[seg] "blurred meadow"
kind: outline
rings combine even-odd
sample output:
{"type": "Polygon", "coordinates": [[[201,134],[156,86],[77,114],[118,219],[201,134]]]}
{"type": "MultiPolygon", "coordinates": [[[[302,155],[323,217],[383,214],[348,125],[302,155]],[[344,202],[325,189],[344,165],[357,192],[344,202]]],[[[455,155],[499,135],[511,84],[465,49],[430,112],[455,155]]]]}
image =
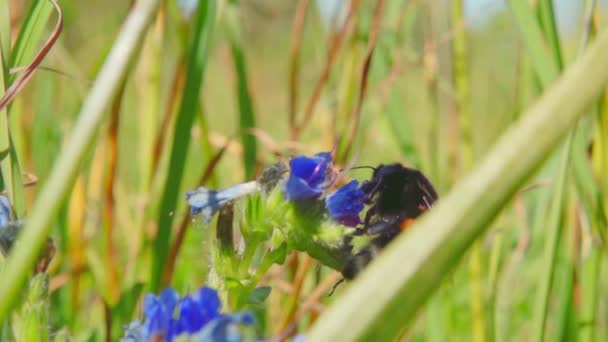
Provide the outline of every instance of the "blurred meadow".
{"type": "MultiPolygon", "coordinates": [[[[56,248],[48,272],[49,299],[47,324],[53,339],[59,330],[79,341],[118,341],[124,325],[141,315],[142,294],[171,286],[181,292],[192,291],[206,283],[209,266],[205,246],[212,237],[202,220],[190,217],[184,193],[199,186],[223,188],[255,178],[264,167],[293,156],[333,150],[338,166],[399,163],[422,170],[437,188],[440,200],[485,157],[502,134],[525,114],[608,27],[608,1],[527,0],[348,0],[201,0],[198,10],[194,0],[145,1],[58,1],[64,26],[56,41],[48,41],[55,31],[59,16],[49,0],[0,0],[0,33],[3,62],[3,91],[19,80],[43,46],[51,47],[21,90],[0,112],[2,184],[18,218],[26,221],[35,211],[36,243],[14,245],[15,259],[33,264],[48,235],[56,248]],[[151,9],[139,19],[149,24],[130,32],[136,41],[103,105],[86,102],[128,16],[151,9]],[[87,122],[77,123],[78,116],[97,111],[101,114],[87,122]],[[54,177],[58,180],[41,196],[41,191],[54,177]]],[[[605,83],[583,106],[585,114],[543,159],[492,213],[493,218],[470,248],[454,249],[452,270],[446,270],[442,282],[421,284],[432,293],[403,323],[407,328],[396,335],[403,341],[603,341],[608,334],[608,267],[606,240],[608,205],[608,94],[605,83]]],[[[272,267],[260,283],[273,288],[265,304],[255,308],[259,337],[290,337],[307,331],[352,286],[346,281],[330,298],[326,295],[339,276],[302,253],[293,253],[284,264],[272,267]]],[[[21,307],[17,299],[7,301],[32,273],[17,274],[7,266],[11,257],[0,259],[0,300],[0,320],[6,330],[8,313],[21,307]]],[[[346,178],[369,179],[369,170],[352,170],[346,178]]],[[[581,97],[578,86],[571,83],[571,98],[581,97]]],[[[608,69],[607,56],[596,70],[608,69]]],[[[536,139],[524,142],[534,148],[536,139]]],[[[384,279],[375,279],[380,290],[384,279]]]]}

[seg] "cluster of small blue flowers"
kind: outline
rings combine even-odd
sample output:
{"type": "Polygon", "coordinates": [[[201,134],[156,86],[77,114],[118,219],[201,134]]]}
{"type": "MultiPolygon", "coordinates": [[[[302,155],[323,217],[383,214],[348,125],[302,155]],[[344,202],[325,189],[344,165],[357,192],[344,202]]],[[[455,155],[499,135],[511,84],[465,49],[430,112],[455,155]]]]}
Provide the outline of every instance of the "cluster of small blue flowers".
{"type": "MultiPolygon", "coordinates": [[[[336,178],[331,168],[332,158],[330,153],[324,152],[311,157],[303,156],[297,156],[291,159],[289,176],[283,187],[284,199],[293,202],[316,200],[330,187],[336,178]]],[[[231,201],[260,190],[261,185],[255,181],[236,185],[221,191],[211,190],[203,187],[186,193],[186,198],[191,208],[191,215],[202,213],[205,220],[209,222],[218,209],[231,201]]],[[[365,206],[364,202],[366,195],[361,189],[357,181],[351,181],[328,195],[325,199],[325,206],[330,217],[334,220],[344,225],[353,227],[361,223],[359,215],[365,206]]]]}
{"type": "MultiPolygon", "coordinates": [[[[323,193],[331,184],[330,167],[332,160],[330,153],[320,153],[312,157],[300,156],[292,158],[290,162],[290,175],[284,186],[285,199],[292,201],[299,201],[319,198],[323,193]]],[[[355,226],[361,223],[359,215],[364,208],[365,193],[361,189],[357,181],[351,181],[330,194],[325,199],[325,205],[330,217],[334,220],[346,226],[355,226]]]]}
{"type": "Polygon", "coordinates": [[[137,321],[130,324],[126,329],[125,337],[120,341],[125,342],[164,341],[170,342],[179,337],[187,337],[189,341],[241,341],[241,336],[236,326],[240,324],[249,325],[253,324],[253,316],[247,312],[228,315],[220,313],[221,301],[216,291],[204,286],[193,294],[180,298],[178,292],[171,288],[164,289],[158,296],[147,294],[144,299],[144,307],[145,319],[142,325],[137,321]]]}

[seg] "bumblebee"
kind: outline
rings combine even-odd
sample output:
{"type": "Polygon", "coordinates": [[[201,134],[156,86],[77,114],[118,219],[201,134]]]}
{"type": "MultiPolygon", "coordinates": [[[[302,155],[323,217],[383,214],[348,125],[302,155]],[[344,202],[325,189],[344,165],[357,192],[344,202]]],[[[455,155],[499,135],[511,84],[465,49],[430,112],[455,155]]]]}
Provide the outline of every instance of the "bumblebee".
{"type": "Polygon", "coordinates": [[[429,210],[438,198],[437,192],[428,178],[420,171],[395,163],[396,164],[381,165],[375,168],[371,179],[363,184],[361,188],[365,194],[365,203],[370,206],[365,216],[362,226],[356,230],[355,235],[373,236],[370,244],[362,249],[357,253],[350,257],[342,271],[344,278],[352,279],[387,245],[400,233],[406,230],[417,217],[429,210]]]}

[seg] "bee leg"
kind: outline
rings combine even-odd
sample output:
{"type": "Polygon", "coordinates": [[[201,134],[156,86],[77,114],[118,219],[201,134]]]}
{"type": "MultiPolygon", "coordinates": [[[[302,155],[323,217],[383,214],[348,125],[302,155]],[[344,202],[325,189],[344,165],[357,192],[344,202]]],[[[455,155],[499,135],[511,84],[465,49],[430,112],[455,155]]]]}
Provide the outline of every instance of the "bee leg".
{"type": "Polygon", "coordinates": [[[372,217],[376,214],[376,205],[372,206],[371,206],[366,213],[363,224],[364,228],[363,229],[367,230],[368,227],[372,217]]]}
{"type": "Polygon", "coordinates": [[[335,291],[335,290],[340,284],[344,282],[346,278],[341,278],[340,280],[336,282],[327,296],[327,297],[331,297],[335,291]]]}

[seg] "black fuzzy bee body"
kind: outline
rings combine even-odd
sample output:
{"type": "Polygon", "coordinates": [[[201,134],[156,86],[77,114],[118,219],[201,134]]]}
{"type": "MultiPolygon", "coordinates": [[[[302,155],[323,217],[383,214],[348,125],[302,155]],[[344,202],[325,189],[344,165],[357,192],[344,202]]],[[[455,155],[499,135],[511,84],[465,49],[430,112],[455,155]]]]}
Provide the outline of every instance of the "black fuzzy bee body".
{"type": "Polygon", "coordinates": [[[400,164],[396,163],[387,165],[381,165],[374,169],[373,177],[362,185],[362,189],[366,195],[366,204],[370,205],[365,217],[362,227],[358,229],[356,234],[374,236],[370,244],[351,257],[341,272],[346,279],[352,279],[388,244],[403,231],[407,229],[412,222],[423,213],[431,208],[434,202],[439,198],[432,184],[425,175],[415,169],[405,167],[400,164]]]}

